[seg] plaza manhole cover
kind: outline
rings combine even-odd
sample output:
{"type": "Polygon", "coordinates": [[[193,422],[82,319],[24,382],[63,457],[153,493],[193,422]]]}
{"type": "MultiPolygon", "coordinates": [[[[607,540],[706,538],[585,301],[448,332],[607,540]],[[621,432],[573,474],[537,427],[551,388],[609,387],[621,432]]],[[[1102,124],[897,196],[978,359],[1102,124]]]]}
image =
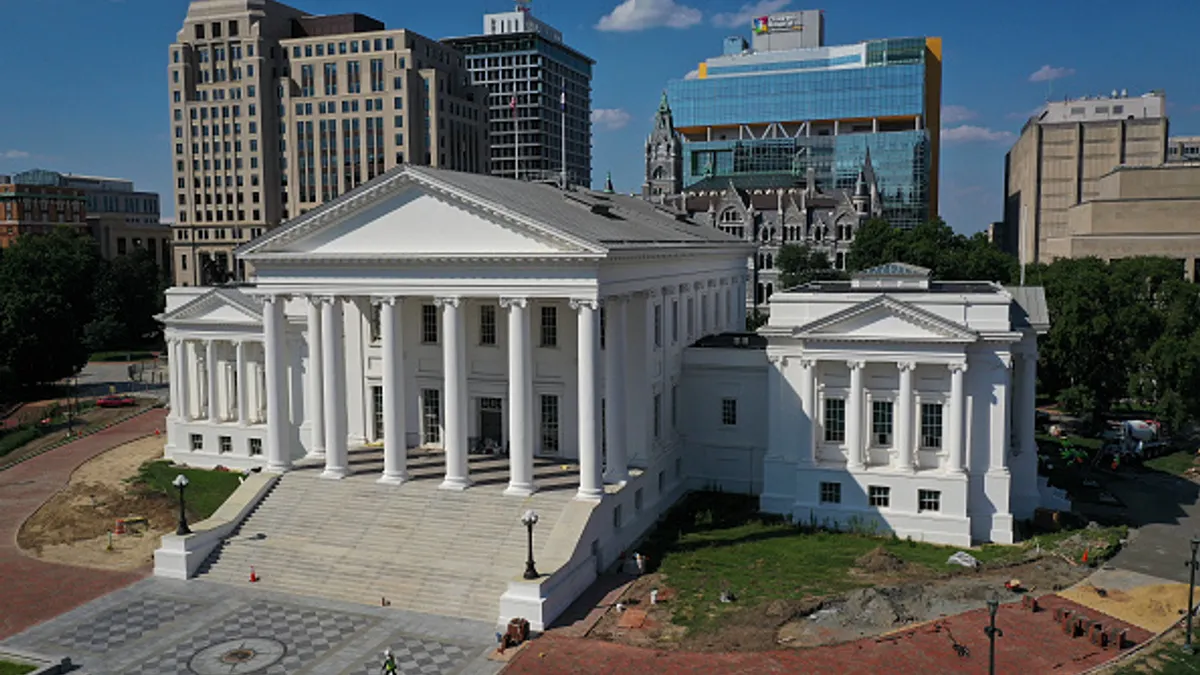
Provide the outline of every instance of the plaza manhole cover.
{"type": "Polygon", "coordinates": [[[214,644],[199,651],[189,661],[189,669],[197,675],[239,675],[253,673],[272,665],[281,659],[286,651],[285,645],[278,641],[266,638],[243,638],[214,644]]]}

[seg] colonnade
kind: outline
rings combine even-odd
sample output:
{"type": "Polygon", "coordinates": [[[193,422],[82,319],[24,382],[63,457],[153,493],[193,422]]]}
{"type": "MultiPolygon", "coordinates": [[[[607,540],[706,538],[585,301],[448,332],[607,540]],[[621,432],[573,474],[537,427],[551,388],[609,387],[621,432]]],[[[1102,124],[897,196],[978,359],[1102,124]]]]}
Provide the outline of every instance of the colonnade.
{"type": "Polygon", "coordinates": [[[170,337],[167,341],[170,382],[171,418],[186,422],[202,420],[215,424],[236,423],[243,426],[262,423],[266,417],[265,400],[265,380],[261,361],[252,358],[251,350],[262,346],[259,340],[244,338],[227,339],[170,337]],[[235,357],[231,363],[222,357],[230,345],[234,347],[235,357]]]}

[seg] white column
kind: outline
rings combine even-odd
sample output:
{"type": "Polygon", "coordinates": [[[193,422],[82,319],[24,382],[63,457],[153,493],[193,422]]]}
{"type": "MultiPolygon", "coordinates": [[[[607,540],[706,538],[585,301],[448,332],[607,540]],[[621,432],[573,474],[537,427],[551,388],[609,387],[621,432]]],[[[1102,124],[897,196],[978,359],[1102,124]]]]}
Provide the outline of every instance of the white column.
{"type": "Polygon", "coordinates": [[[402,298],[389,297],[381,299],[380,310],[380,322],[383,356],[383,384],[384,470],[379,482],[390,484],[400,484],[408,480],[406,465],[407,456],[405,415],[406,405],[402,325],[401,317],[403,305],[402,298]]]}
{"type": "Polygon", "coordinates": [[[913,407],[914,397],[913,377],[916,364],[912,362],[898,362],[900,391],[896,406],[895,424],[896,464],[895,468],[901,471],[915,471],[914,452],[914,435],[913,431],[916,418],[916,414],[913,407]]]}
{"type": "Polygon", "coordinates": [[[534,450],[532,427],[532,373],[528,302],[526,298],[501,298],[500,305],[508,310],[509,442],[510,480],[504,494],[519,496],[527,496],[535,492],[533,460],[534,450]]]}
{"type": "Polygon", "coordinates": [[[597,434],[598,407],[596,397],[597,384],[596,359],[598,348],[597,324],[596,319],[597,301],[585,300],[570,300],[570,306],[578,311],[578,432],[580,484],[576,499],[601,499],[604,493],[603,488],[597,434]]]}
{"type": "Polygon", "coordinates": [[[1037,356],[1028,352],[1021,355],[1022,365],[1020,386],[1022,394],[1019,413],[1021,422],[1020,427],[1019,447],[1022,453],[1036,453],[1036,388],[1037,356]]]}
{"type": "Polygon", "coordinates": [[[787,362],[788,357],[781,355],[769,355],[768,360],[767,383],[767,397],[766,402],[768,417],[767,457],[774,459],[781,459],[788,455],[786,447],[789,443],[784,431],[785,425],[784,418],[788,413],[783,404],[781,393],[784,383],[783,369],[787,362]]]}
{"type": "Polygon", "coordinates": [[[218,399],[219,389],[217,359],[217,348],[215,340],[209,339],[206,344],[207,414],[209,423],[219,423],[219,414],[218,399]]]}
{"type": "Polygon", "coordinates": [[[246,352],[248,347],[245,341],[239,340],[236,345],[236,386],[237,419],[239,425],[244,426],[248,425],[248,373],[246,352]]]}
{"type": "Polygon", "coordinates": [[[864,396],[863,375],[864,361],[850,361],[846,363],[850,371],[851,389],[847,406],[846,435],[847,453],[847,469],[863,469],[862,453],[863,449],[862,435],[863,423],[863,400],[864,396]]]}
{"type": "Polygon", "coordinates": [[[465,338],[462,323],[461,299],[457,297],[435,299],[435,304],[440,305],[443,311],[443,336],[444,416],[445,432],[443,438],[446,466],[445,478],[439,488],[451,490],[463,490],[470,486],[467,426],[467,397],[465,375],[465,338]]]}
{"type": "Polygon", "coordinates": [[[604,413],[606,448],[607,453],[604,477],[606,482],[621,484],[628,480],[628,468],[627,449],[625,443],[626,428],[625,413],[626,399],[625,356],[627,300],[620,296],[611,296],[605,300],[605,402],[604,413]]]}
{"type": "Polygon", "coordinates": [[[811,465],[817,462],[817,449],[818,441],[817,432],[819,425],[817,421],[818,409],[815,378],[816,362],[812,359],[801,359],[801,401],[806,425],[808,446],[807,453],[801,453],[800,464],[811,465]]]}
{"type": "Polygon", "coordinates": [[[169,354],[171,407],[172,415],[176,420],[187,421],[189,417],[187,406],[186,389],[184,385],[186,373],[186,356],[185,341],[174,337],[170,343],[169,354]]]}
{"type": "Polygon", "coordinates": [[[344,328],[342,298],[335,296],[321,298],[321,332],[323,397],[325,425],[325,469],[321,477],[340,480],[349,474],[348,462],[346,392],[344,345],[344,328]]]}
{"type": "Polygon", "coordinates": [[[288,413],[286,330],[284,311],[285,298],[278,296],[270,296],[264,299],[263,317],[267,414],[267,471],[282,472],[291,468],[290,453],[286,436],[288,413]]]}
{"type": "MultiPolygon", "coordinates": [[[[966,363],[955,363],[949,365],[951,373],[951,393],[950,410],[947,428],[948,453],[947,457],[946,470],[952,473],[962,473],[964,465],[964,419],[966,410],[964,380],[964,375],[967,368],[966,363]]],[[[1003,454],[1003,448],[999,452],[1003,454]]]]}
{"type": "Polygon", "coordinates": [[[873,407],[873,397],[871,391],[866,391],[864,397],[864,402],[862,426],[862,452],[863,464],[866,468],[871,466],[871,460],[870,449],[872,445],[873,407]]]}
{"type": "Polygon", "coordinates": [[[325,457],[325,416],[323,406],[324,399],[321,306],[318,298],[309,298],[307,309],[307,346],[309,359],[308,396],[308,406],[310,421],[311,440],[308,457],[321,458],[325,457]]]}

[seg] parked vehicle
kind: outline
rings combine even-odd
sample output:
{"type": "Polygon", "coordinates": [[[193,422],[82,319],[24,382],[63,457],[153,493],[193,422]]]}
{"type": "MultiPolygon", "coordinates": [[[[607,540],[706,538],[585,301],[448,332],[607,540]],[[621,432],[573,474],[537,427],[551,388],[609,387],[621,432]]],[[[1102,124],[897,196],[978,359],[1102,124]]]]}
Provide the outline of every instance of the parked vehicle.
{"type": "Polygon", "coordinates": [[[118,395],[107,395],[96,400],[96,407],[109,408],[132,407],[136,405],[136,401],[132,396],[118,395]]]}

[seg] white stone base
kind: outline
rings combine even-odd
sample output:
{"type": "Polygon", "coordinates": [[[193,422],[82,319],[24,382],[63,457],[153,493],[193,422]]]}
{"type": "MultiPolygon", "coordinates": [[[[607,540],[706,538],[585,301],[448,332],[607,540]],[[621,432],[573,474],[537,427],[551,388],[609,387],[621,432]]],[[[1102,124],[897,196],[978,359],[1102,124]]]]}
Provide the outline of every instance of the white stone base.
{"type": "Polygon", "coordinates": [[[250,513],[267,494],[278,479],[278,475],[266,474],[251,474],[210,518],[191,526],[193,533],[188,535],[167,534],[163,536],[160,547],[154,554],[154,576],[183,580],[191,578],[211,553],[250,513]]]}

